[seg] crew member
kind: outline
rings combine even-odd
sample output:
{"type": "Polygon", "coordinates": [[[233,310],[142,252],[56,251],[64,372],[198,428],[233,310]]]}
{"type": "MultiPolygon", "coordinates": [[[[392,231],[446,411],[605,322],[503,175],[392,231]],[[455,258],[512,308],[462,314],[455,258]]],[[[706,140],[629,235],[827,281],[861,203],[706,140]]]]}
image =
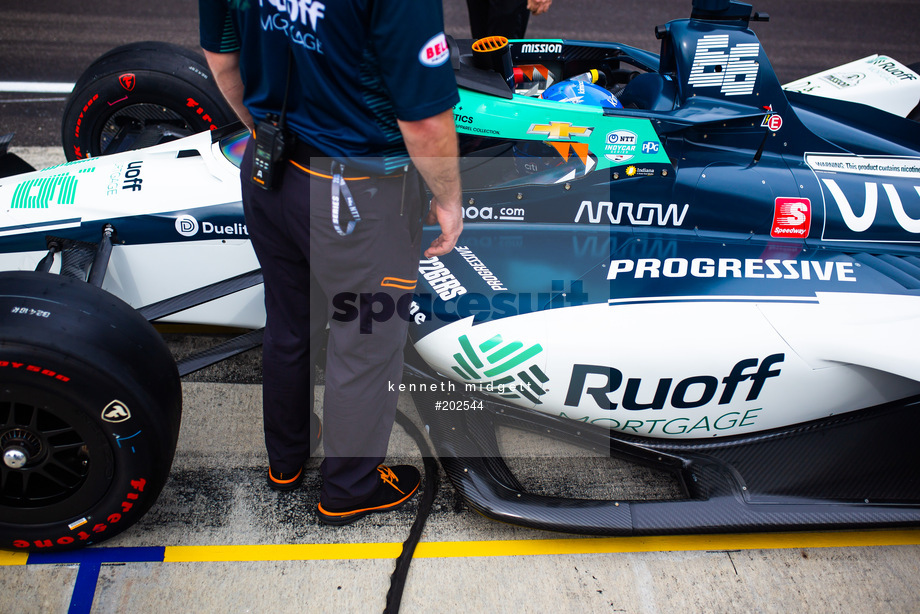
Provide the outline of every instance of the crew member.
{"type": "Polygon", "coordinates": [[[354,322],[330,321],[332,299],[339,293],[358,294],[373,306],[375,296],[389,295],[394,304],[416,286],[424,198],[419,173],[432,194],[426,222],[440,225],[440,234],[425,251],[425,257],[444,255],[454,247],[462,228],[457,147],[452,108],[459,100],[445,37],[441,4],[438,0],[199,0],[201,44],[218,85],[243,122],[254,132],[241,167],[243,204],[249,233],[264,274],[266,321],[263,348],[263,408],[270,486],[281,491],[298,487],[303,479],[303,466],[320,439],[319,422],[313,411],[313,376],[327,323],[329,328],[322,435],[325,450],[318,517],[324,523],[342,525],[371,513],[392,510],[413,495],[420,483],[419,471],[411,465],[390,467],[383,465],[399,395],[387,384],[400,381],[408,321],[397,313],[386,319],[368,309],[354,322]],[[289,154],[279,162],[279,138],[285,141],[289,154]]]}

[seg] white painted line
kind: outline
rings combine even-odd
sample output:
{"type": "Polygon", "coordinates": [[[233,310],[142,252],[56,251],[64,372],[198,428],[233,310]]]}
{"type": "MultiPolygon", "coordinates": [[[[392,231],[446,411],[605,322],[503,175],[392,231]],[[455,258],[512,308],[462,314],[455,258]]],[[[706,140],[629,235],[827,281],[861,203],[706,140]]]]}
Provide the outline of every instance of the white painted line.
{"type": "Polygon", "coordinates": [[[74,83],[33,82],[32,82],[0,82],[0,92],[43,93],[70,93],[73,89],[74,83]]]}

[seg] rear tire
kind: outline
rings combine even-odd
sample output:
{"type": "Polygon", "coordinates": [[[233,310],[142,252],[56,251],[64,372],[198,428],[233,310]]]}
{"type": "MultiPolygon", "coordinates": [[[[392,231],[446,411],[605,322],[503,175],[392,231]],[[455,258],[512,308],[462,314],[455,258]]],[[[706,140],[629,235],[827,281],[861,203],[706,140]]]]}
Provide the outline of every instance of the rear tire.
{"type": "Polygon", "coordinates": [[[175,362],[158,332],[130,306],[108,293],[82,281],[46,273],[0,272],[0,549],[51,551],[73,548],[106,540],[132,525],[152,506],[166,481],[176,446],[181,412],[181,387],[175,362]]]}
{"type": "Polygon", "coordinates": [[[148,146],[233,123],[237,118],[221,95],[203,57],[180,46],[161,42],[140,42],[118,47],[101,56],[87,68],[76,83],[65,108],[62,126],[62,140],[68,161],[148,146]]]}

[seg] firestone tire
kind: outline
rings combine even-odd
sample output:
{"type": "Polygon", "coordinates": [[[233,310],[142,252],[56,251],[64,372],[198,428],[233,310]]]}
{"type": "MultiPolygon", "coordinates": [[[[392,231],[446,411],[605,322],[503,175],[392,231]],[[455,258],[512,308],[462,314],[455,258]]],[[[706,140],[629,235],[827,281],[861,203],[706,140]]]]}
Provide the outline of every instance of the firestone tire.
{"type": "Polygon", "coordinates": [[[66,104],[62,124],[62,143],[68,160],[98,156],[120,150],[140,148],[233,123],[237,118],[221,95],[203,57],[179,46],[161,42],[140,42],[115,48],[94,61],[79,78],[66,104]],[[125,140],[124,133],[132,133],[132,138],[125,140]]]}
{"type": "Polygon", "coordinates": [[[166,481],[175,450],[181,413],[181,387],[176,364],[159,333],[135,310],[112,295],[85,282],[46,273],[0,272],[0,548],[23,551],[52,551],[79,547],[106,540],[132,525],[152,506],[166,481]]]}

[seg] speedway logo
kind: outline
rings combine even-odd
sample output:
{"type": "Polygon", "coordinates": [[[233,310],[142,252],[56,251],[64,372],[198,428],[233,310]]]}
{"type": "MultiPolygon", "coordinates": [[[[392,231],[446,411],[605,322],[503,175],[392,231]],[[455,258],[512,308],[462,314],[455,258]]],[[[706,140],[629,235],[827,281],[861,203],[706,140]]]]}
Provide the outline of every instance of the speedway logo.
{"type": "Polygon", "coordinates": [[[612,225],[620,225],[626,222],[632,225],[645,226],[681,226],[689,208],[689,203],[680,208],[674,202],[666,207],[659,203],[639,203],[638,206],[630,202],[620,202],[615,207],[612,202],[602,201],[598,203],[596,207],[592,201],[582,201],[574,220],[577,223],[582,221],[584,215],[585,222],[592,224],[608,223],[612,225]]]}
{"type": "Polygon", "coordinates": [[[190,215],[184,214],[176,218],[175,223],[175,229],[181,235],[187,237],[192,237],[198,235],[200,230],[202,235],[227,235],[240,238],[248,238],[249,235],[247,225],[240,223],[235,223],[227,225],[219,225],[212,222],[206,221],[199,224],[198,220],[190,215]]]}
{"type": "Polygon", "coordinates": [[[453,355],[455,363],[451,368],[455,373],[468,382],[476,382],[481,390],[498,389],[497,396],[509,399],[526,399],[535,404],[542,404],[540,397],[546,394],[549,379],[534,359],[543,352],[543,347],[538,343],[529,345],[519,341],[506,342],[500,333],[479,344],[474,344],[466,334],[458,339],[460,350],[453,355]]]}
{"type": "Polygon", "coordinates": [[[688,80],[688,84],[696,88],[718,88],[719,92],[727,96],[746,95],[753,93],[759,71],[759,63],[760,47],[759,43],[741,43],[729,48],[729,35],[707,35],[699,39],[688,80]]]}
{"type": "Polygon", "coordinates": [[[803,198],[788,198],[780,197],[775,200],[774,218],[771,230],[771,236],[777,238],[789,237],[798,238],[806,238],[809,234],[811,222],[811,204],[809,199],[803,198]]]}

